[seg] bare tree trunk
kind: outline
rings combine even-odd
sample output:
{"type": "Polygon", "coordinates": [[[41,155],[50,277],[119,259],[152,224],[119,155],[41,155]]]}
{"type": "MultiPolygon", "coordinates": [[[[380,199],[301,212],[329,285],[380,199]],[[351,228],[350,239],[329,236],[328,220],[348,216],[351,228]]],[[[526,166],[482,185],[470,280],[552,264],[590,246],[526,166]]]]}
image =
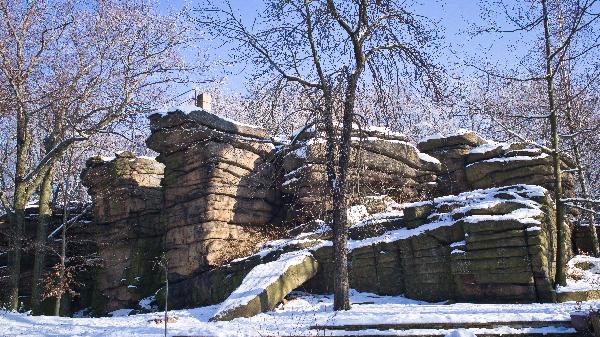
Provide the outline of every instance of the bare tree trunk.
{"type": "Polygon", "coordinates": [[[44,271],[45,261],[45,246],[47,239],[47,230],[51,221],[52,209],[50,205],[50,201],[52,193],[52,183],[54,172],[52,167],[45,175],[40,188],[39,201],[39,215],[36,233],[35,251],[33,271],[31,303],[31,309],[34,314],[40,314],[40,309],[42,290],[42,275],[44,271]]]}
{"type": "Polygon", "coordinates": [[[550,114],[549,118],[550,120],[552,144],[552,153],[554,176],[554,197],[556,205],[557,241],[556,273],[555,278],[556,285],[566,286],[566,263],[565,259],[567,252],[567,248],[566,235],[567,231],[563,205],[561,200],[562,198],[562,179],[558,124],[558,118],[555,103],[554,78],[553,70],[550,32],[549,25],[549,18],[547,4],[547,0],[541,0],[544,30],[546,73],[547,91],[550,114]]]}
{"type": "Polygon", "coordinates": [[[334,247],[334,310],[346,310],[350,309],[349,294],[349,282],[348,273],[347,250],[348,231],[347,224],[347,172],[350,155],[350,135],[352,128],[352,123],[347,124],[345,119],[344,121],[342,133],[342,140],[338,166],[338,174],[333,191],[333,213],[334,247]]]}
{"type": "MultiPolygon", "coordinates": [[[[586,200],[592,199],[588,189],[588,185],[587,180],[585,176],[583,167],[581,163],[581,155],[580,151],[579,146],[574,138],[573,150],[575,158],[577,173],[578,181],[580,185],[582,196],[586,200]]],[[[600,245],[597,232],[595,225],[595,218],[593,212],[585,211],[587,216],[588,224],[588,231],[592,245],[592,252],[594,256],[599,257],[600,255],[600,245]]],[[[586,205],[587,209],[591,210],[595,207],[590,201],[586,205]]]]}
{"type": "Polygon", "coordinates": [[[10,280],[10,290],[9,294],[10,298],[9,308],[13,311],[17,311],[19,307],[19,291],[20,271],[22,255],[24,221],[25,219],[25,209],[27,201],[20,192],[15,194],[15,203],[14,201],[15,208],[14,213],[12,216],[12,225],[13,229],[12,233],[13,237],[12,252],[12,264],[10,280]]]}
{"type": "Polygon", "coordinates": [[[168,270],[168,260],[166,256],[167,255],[163,255],[165,278],[165,303],[164,324],[164,336],[167,337],[168,312],[168,301],[169,291],[168,270]]]}
{"type": "MultiPolygon", "coordinates": [[[[13,223],[13,253],[10,288],[9,294],[10,298],[9,308],[13,311],[17,311],[19,303],[19,287],[24,229],[25,217],[25,210],[29,198],[27,191],[28,186],[25,181],[25,177],[27,173],[29,152],[31,141],[31,135],[28,126],[28,118],[22,105],[18,103],[16,120],[17,126],[16,140],[17,152],[15,176],[14,209],[14,213],[12,217],[13,223]]],[[[22,102],[20,92],[16,90],[17,102],[22,102]]]]}
{"type": "MultiPolygon", "coordinates": [[[[347,203],[345,190],[345,171],[347,171],[347,163],[349,156],[344,156],[340,153],[337,165],[338,169],[336,173],[335,148],[336,150],[335,142],[336,132],[333,121],[333,108],[328,106],[326,114],[326,131],[327,137],[326,166],[329,185],[332,192],[333,223],[334,237],[334,284],[333,288],[334,292],[334,310],[348,310],[350,307],[348,290],[349,286],[347,262],[347,216],[346,211],[347,203]],[[340,173],[344,170],[344,174],[340,173]]],[[[342,142],[340,152],[344,152],[345,147],[342,142]]]]}
{"type": "Polygon", "coordinates": [[[61,233],[61,251],[59,265],[59,277],[58,282],[60,289],[57,296],[55,302],[53,315],[60,316],[60,312],[63,289],[63,282],[65,271],[66,251],[66,247],[67,243],[66,238],[68,215],[68,210],[67,203],[68,199],[67,194],[68,188],[66,188],[67,184],[65,184],[63,188],[63,217],[62,221],[63,225],[61,233]]]}
{"type": "MultiPolygon", "coordinates": [[[[66,226],[63,226],[61,234],[61,248],[59,277],[59,284],[62,288],[62,284],[64,276],[65,270],[66,248],[66,226]]],[[[62,291],[60,291],[55,299],[55,303],[53,313],[56,316],[60,316],[60,312],[62,296],[62,291]]]]}

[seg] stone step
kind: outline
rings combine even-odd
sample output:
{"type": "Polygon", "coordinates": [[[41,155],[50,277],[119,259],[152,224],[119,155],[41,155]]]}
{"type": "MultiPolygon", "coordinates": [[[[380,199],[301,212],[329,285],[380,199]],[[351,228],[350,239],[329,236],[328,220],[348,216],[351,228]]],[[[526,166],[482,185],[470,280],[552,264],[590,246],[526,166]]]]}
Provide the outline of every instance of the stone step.
{"type": "Polygon", "coordinates": [[[516,329],[531,328],[540,328],[552,326],[553,327],[572,328],[570,320],[558,320],[556,321],[507,321],[485,322],[423,322],[401,323],[369,324],[335,325],[317,325],[310,328],[316,330],[334,330],[355,331],[371,329],[376,330],[407,330],[430,329],[437,329],[450,330],[462,328],[471,328],[490,329],[502,327],[507,327],[516,329]]]}
{"type": "MultiPolygon", "coordinates": [[[[510,333],[502,332],[500,331],[496,333],[476,333],[477,337],[538,337],[566,337],[587,336],[576,331],[562,332],[546,332],[542,330],[537,331],[533,331],[510,333]]],[[[399,331],[398,334],[394,334],[393,331],[388,331],[384,330],[381,334],[373,333],[375,334],[365,334],[361,331],[355,331],[354,335],[349,330],[348,334],[331,334],[331,336],[340,337],[354,337],[358,336],[363,337],[387,337],[391,336],[414,337],[444,337],[449,331],[445,331],[438,333],[433,333],[429,330],[424,331],[414,330],[410,331],[410,333],[405,333],[405,331],[399,331]]],[[[319,335],[329,336],[328,331],[319,331],[319,335]]],[[[285,337],[283,336],[276,336],[279,337],[285,337]]],[[[336,332],[340,332],[338,329],[336,332]]]]}
{"type": "MultiPolygon", "coordinates": [[[[389,330],[382,330],[381,334],[375,333],[371,333],[367,334],[363,331],[324,330],[318,331],[318,336],[353,337],[359,336],[362,337],[387,337],[391,336],[414,337],[443,337],[450,331],[446,330],[441,331],[438,333],[433,333],[428,329],[418,329],[416,330],[405,331],[389,330]]],[[[507,333],[502,331],[481,333],[476,331],[477,337],[557,337],[580,337],[593,336],[593,334],[586,334],[569,329],[562,332],[549,332],[541,328],[541,329],[507,333]]],[[[256,337],[303,337],[314,336],[309,334],[301,335],[300,334],[292,336],[280,335],[261,335],[257,334],[256,337]]],[[[213,337],[203,335],[201,336],[173,336],[176,337],[213,337]]],[[[254,337],[252,336],[245,336],[248,337],[254,337]]]]}

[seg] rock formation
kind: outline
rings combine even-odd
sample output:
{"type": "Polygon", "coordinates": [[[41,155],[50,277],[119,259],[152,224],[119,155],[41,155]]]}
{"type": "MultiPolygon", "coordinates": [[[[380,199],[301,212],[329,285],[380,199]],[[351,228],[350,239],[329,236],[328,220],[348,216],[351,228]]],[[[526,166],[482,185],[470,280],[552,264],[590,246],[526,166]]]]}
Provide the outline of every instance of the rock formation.
{"type": "MultiPolygon", "coordinates": [[[[552,300],[552,288],[555,264],[556,244],[554,240],[555,223],[552,217],[553,205],[547,191],[540,187],[528,185],[517,185],[463,193],[459,195],[436,198],[432,201],[404,205],[403,215],[399,214],[393,222],[385,224],[388,228],[383,235],[349,241],[350,283],[354,289],[388,295],[404,294],[411,298],[433,301],[448,299],[485,302],[494,301],[527,302],[552,300]]],[[[320,267],[318,275],[305,286],[312,291],[330,293],[332,282],[332,252],[330,246],[314,251],[320,267]]],[[[368,221],[358,226],[369,226],[378,225],[376,221],[368,221]]]]}
{"type": "MultiPolygon", "coordinates": [[[[318,128],[308,127],[293,135],[290,141],[276,142],[261,128],[238,123],[204,111],[177,112],[151,115],[151,135],[147,142],[148,146],[159,153],[157,160],[165,165],[161,184],[157,163],[148,164],[152,169],[144,171],[144,160],[123,153],[111,162],[92,160],[83,176],[94,198],[97,223],[107,225],[103,238],[137,247],[149,235],[137,233],[130,220],[145,210],[150,224],[156,224],[149,247],[164,246],[169,262],[169,302],[174,309],[215,304],[225,301],[216,319],[230,319],[272,309],[290,291],[297,287],[316,293],[331,292],[333,283],[332,232],[327,224],[331,207],[326,185],[324,135],[318,128]],[[140,203],[138,191],[143,187],[152,191],[140,203]],[[286,256],[304,256],[298,263],[287,264],[286,256]],[[262,277],[267,269],[280,270],[269,277],[262,277]]],[[[431,137],[414,146],[403,135],[374,127],[353,130],[353,155],[350,161],[349,255],[350,285],[357,290],[432,301],[449,300],[485,302],[542,302],[554,300],[553,283],[556,255],[554,204],[551,198],[551,163],[543,152],[520,143],[508,144],[491,142],[470,131],[461,131],[446,137],[431,137]]],[[[127,278],[131,263],[116,259],[99,277],[101,292],[110,298],[115,308],[136,300],[127,286],[134,285],[127,278]]],[[[130,259],[132,252],[118,245],[101,253],[108,262],[110,253],[130,259]]],[[[572,178],[565,174],[565,188],[572,192],[572,178]]],[[[158,250],[150,248],[148,257],[158,250]]]]}
{"type": "Polygon", "coordinates": [[[266,241],[269,235],[268,227],[274,222],[277,215],[279,198],[274,178],[276,174],[273,155],[274,145],[264,129],[237,123],[203,111],[195,111],[188,114],[178,111],[164,115],[156,114],[151,116],[151,135],[147,142],[148,146],[159,153],[157,160],[165,164],[165,176],[162,183],[164,194],[164,218],[166,229],[166,244],[167,256],[170,262],[170,279],[177,281],[222,265],[236,258],[251,253],[259,243],[266,241]]]}
{"type": "MultiPolygon", "coordinates": [[[[461,130],[456,133],[446,136],[434,136],[426,138],[417,145],[420,150],[442,161],[442,172],[439,179],[439,185],[436,194],[441,195],[455,194],[475,189],[504,186],[516,184],[524,184],[539,185],[553,191],[553,170],[550,156],[539,149],[524,143],[499,143],[483,139],[475,131],[461,130]]],[[[572,195],[575,189],[573,176],[566,172],[563,176],[563,189],[567,195],[572,195]]],[[[570,166],[563,162],[563,168],[567,169],[570,166]]]]}
{"type": "Polygon", "coordinates": [[[161,222],[162,194],[160,187],[164,166],[150,158],[139,158],[128,152],[123,152],[110,159],[95,157],[88,160],[86,169],[82,174],[82,180],[93,200],[95,225],[92,230],[98,246],[98,252],[103,267],[96,272],[96,294],[91,304],[97,312],[103,313],[122,308],[133,308],[141,298],[154,294],[156,289],[162,285],[161,271],[154,267],[163,250],[164,227],[161,222]]]}
{"type": "MultiPolygon", "coordinates": [[[[437,175],[442,165],[438,160],[418,151],[416,147],[408,142],[406,136],[381,128],[368,128],[364,130],[354,130],[352,141],[353,154],[350,163],[350,173],[348,178],[351,188],[350,204],[356,204],[363,197],[369,195],[388,195],[398,202],[421,200],[429,196],[430,192],[435,188],[437,175]]],[[[285,173],[282,189],[288,210],[287,218],[292,223],[299,224],[315,219],[326,219],[331,208],[330,198],[328,194],[325,163],[326,143],[323,132],[314,128],[298,131],[290,145],[283,150],[283,168],[285,173]]]]}
{"type": "Polygon", "coordinates": [[[426,153],[438,159],[442,164],[441,172],[439,177],[437,195],[444,195],[457,194],[469,190],[469,186],[465,175],[466,157],[473,148],[486,143],[486,141],[473,131],[461,130],[453,134],[446,136],[436,135],[428,137],[418,143],[417,148],[421,151],[426,153]]]}
{"type": "Polygon", "coordinates": [[[273,310],[287,294],[303,284],[317,273],[318,264],[309,251],[302,251],[286,253],[280,256],[277,260],[258,265],[247,274],[242,283],[221,305],[218,311],[211,319],[218,321],[229,320],[240,317],[250,317],[266,311],[273,310]]]}

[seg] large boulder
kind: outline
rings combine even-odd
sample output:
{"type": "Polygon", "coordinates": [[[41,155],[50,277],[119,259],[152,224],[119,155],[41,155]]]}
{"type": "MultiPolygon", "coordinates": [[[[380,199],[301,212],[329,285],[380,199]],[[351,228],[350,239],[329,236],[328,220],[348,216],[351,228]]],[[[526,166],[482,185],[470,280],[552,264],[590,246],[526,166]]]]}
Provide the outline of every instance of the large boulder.
{"type": "Polygon", "coordinates": [[[284,298],[290,292],[303,284],[315,275],[318,269],[318,263],[309,251],[305,250],[282,254],[277,260],[256,266],[247,274],[241,284],[221,305],[218,311],[210,320],[215,321],[225,321],[240,317],[250,317],[260,313],[274,309],[284,298]]]}
{"type": "Polygon", "coordinates": [[[417,144],[417,148],[427,154],[439,160],[442,164],[441,174],[439,176],[438,187],[436,193],[437,196],[461,193],[470,189],[465,174],[464,168],[467,163],[466,158],[472,149],[488,142],[473,131],[462,129],[454,133],[445,136],[441,135],[433,135],[422,140],[417,144]]]}

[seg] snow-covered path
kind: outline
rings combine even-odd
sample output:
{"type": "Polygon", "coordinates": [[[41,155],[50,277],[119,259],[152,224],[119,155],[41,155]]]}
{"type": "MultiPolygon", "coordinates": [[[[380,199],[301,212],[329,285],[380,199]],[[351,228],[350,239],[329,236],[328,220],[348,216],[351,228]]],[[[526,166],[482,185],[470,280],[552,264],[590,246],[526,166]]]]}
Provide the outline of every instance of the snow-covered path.
{"type": "MultiPolygon", "coordinates": [[[[575,310],[576,303],[546,304],[454,304],[450,305],[425,303],[400,297],[388,297],[356,292],[352,291],[353,308],[349,311],[337,314],[332,311],[332,297],[308,295],[304,294],[272,312],[261,314],[251,318],[242,318],[227,322],[208,322],[209,318],[219,309],[218,305],[194,309],[173,311],[169,314],[178,318],[176,323],[169,324],[169,335],[188,336],[253,336],[276,335],[316,335],[323,336],[324,332],[310,329],[315,325],[378,324],[444,322],[478,322],[519,321],[560,321],[569,320],[569,313],[575,310]]],[[[162,313],[153,313],[122,317],[102,318],[61,318],[0,312],[0,336],[161,336],[164,327],[151,321],[162,317],[162,313]]],[[[382,334],[401,335],[415,333],[410,331],[388,331],[382,334]]],[[[587,309],[591,306],[597,307],[600,302],[585,302],[582,308],[587,309]]],[[[568,332],[566,328],[556,328],[548,332],[568,332]]],[[[325,335],[346,334],[342,331],[331,331],[325,335]]],[[[370,331],[360,331],[352,334],[366,334],[370,331]]],[[[480,329],[476,332],[490,332],[489,329],[480,329]]],[[[419,330],[424,334],[433,330],[419,330]]]]}

